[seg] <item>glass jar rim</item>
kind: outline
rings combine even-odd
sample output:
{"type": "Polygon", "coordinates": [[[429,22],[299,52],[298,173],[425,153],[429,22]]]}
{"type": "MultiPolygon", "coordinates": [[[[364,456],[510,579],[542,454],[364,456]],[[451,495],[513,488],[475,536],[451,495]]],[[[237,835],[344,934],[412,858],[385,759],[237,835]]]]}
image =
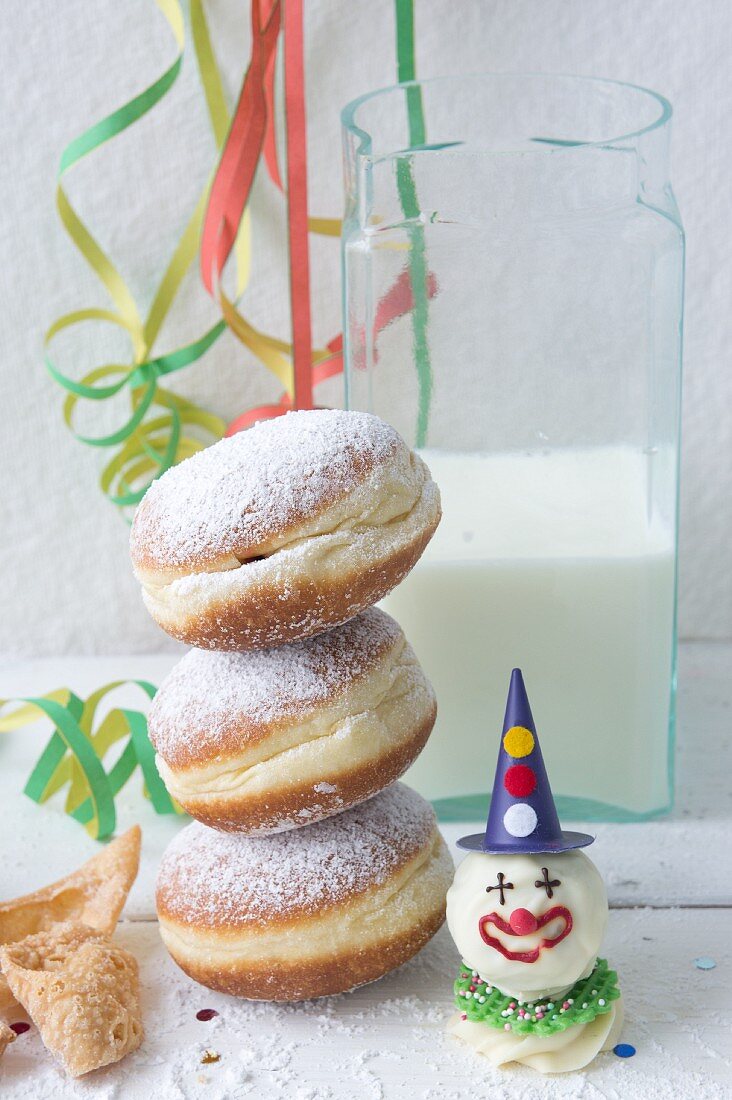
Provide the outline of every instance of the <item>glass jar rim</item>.
{"type": "MultiPolygon", "coordinates": [[[[612,133],[597,139],[568,144],[538,143],[533,152],[572,153],[618,143],[635,141],[646,134],[661,128],[671,119],[673,112],[671,104],[663,95],[649,88],[629,82],[607,78],[565,73],[530,71],[480,71],[466,74],[451,74],[387,85],[364,94],[352,100],[342,108],[340,117],[343,128],[361,140],[357,154],[366,158],[381,159],[369,152],[372,136],[355,121],[358,110],[366,103],[399,91],[411,88],[435,87],[439,85],[462,84],[474,81],[485,83],[507,79],[529,80],[538,79],[573,82],[591,85],[619,88],[639,93],[644,97],[655,101],[661,110],[655,119],[644,125],[619,134],[612,133]]],[[[410,149],[401,149],[381,156],[391,156],[410,153],[410,149]]],[[[497,153],[512,154],[512,150],[496,150],[497,153]]],[[[459,146],[452,151],[459,153],[459,146]]]]}

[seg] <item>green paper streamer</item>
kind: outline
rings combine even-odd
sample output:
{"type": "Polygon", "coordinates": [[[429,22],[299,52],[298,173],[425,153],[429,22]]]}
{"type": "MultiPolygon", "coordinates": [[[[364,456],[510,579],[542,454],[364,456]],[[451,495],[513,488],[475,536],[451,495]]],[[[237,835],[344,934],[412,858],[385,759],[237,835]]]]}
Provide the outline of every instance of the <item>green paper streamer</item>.
{"type": "Polygon", "coordinates": [[[128,723],[132,745],[134,749],[137,761],[143,773],[147,793],[157,814],[169,814],[177,812],[175,807],[160,777],[155,761],[155,751],[149,740],[145,716],[136,711],[125,710],[121,711],[128,723]]]}
{"type": "MultiPolygon", "coordinates": [[[[45,366],[55,381],[67,391],[64,412],[66,423],[79,441],[92,447],[120,448],[103,469],[100,483],[108,498],[121,507],[137,504],[152,480],[174,464],[201,448],[203,442],[183,434],[183,429],[195,424],[209,442],[221,438],[226,427],[222,419],[172,397],[163,400],[157,388],[157,377],[185,368],[202,357],[226,329],[222,320],[190,344],[165,355],[150,358],[150,351],[179,288],[184,275],[196,255],[200,222],[205,206],[205,191],[192,215],[158,288],[147,319],[143,322],[133,298],[120,273],[81,220],[68,199],[63,184],[65,174],[81,160],[143,118],[170,92],[180,73],[184,54],[184,21],[180,0],[155,0],[176,42],[176,58],[150,86],[91,127],[67,145],[60,158],[56,203],[63,225],[77,248],[108,291],[116,309],[79,309],[58,319],[45,336],[47,346],[62,330],[91,321],[105,321],[125,330],[133,348],[132,364],[110,364],[89,371],[78,381],[66,376],[46,353],[45,366]],[[105,400],[125,389],[129,390],[132,408],[128,419],[115,431],[97,438],[74,431],[73,417],[78,400],[105,400]],[[159,446],[151,446],[148,413],[157,404],[168,404],[170,414],[156,423],[159,446]],[[141,487],[130,482],[144,480],[141,487]]],[[[190,0],[195,52],[217,140],[225,131],[226,110],[220,78],[211,46],[201,0],[190,0]]]]}
{"type": "MultiPolygon", "coordinates": [[[[433,380],[428,339],[428,272],[424,226],[418,223],[419,205],[411,164],[400,159],[397,166],[397,183],[403,215],[410,224],[408,230],[411,243],[409,265],[413,299],[412,324],[415,361],[418,377],[418,404],[415,435],[416,447],[426,446],[433,387],[433,380]]],[[[414,40],[414,0],[396,0],[397,76],[399,83],[414,81],[416,76],[414,40]]],[[[426,135],[421,88],[413,83],[405,88],[410,148],[425,147],[426,135]]]]}
{"type": "MultiPolygon", "coordinates": [[[[39,804],[45,800],[46,791],[67,749],[72,754],[82,773],[89,790],[91,804],[89,821],[91,826],[90,831],[99,840],[113,834],[116,823],[116,814],[113,795],[108,777],[89,740],[83,732],[73,711],[55,701],[40,697],[32,697],[19,700],[38,708],[54,723],[55,733],[27,782],[23,792],[39,804]],[[61,753],[59,743],[64,747],[61,753]]],[[[71,697],[78,703],[77,697],[71,697]]]]}
{"type": "MultiPolygon", "coordinates": [[[[47,717],[54,725],[54,731],[34,767],[23,792],[41,805],[64,786],[69,785],[65,808],[68,814],[85,826],[90,835],[101,841],[111,835],[116,827],[115,797],[139,767],[144,781],[144,791],[157,814],[182,813],[181,809],[171,799],[158,773],[155,763],[155,751],[149,740],[145,715],[136,710],[112,708],[93,732],[92,728],[98,705],[106,695],[126,683],[135,684],[151,700],[157,689],[147,681],[113,681],[101,687],[84,701],[68,689],[60,689],[44,697],[32,697],[16,700],[24,705],[13,713],[0,717],[0,732],[9,732],[35,721],[39,715],[47,717]],[[105,771],[103,759],[108,749],[126,737],[128,742],[109,772],[105,771]]],[[[0,706],[5,705],[9,700],[0,700],[0,706]]]]}

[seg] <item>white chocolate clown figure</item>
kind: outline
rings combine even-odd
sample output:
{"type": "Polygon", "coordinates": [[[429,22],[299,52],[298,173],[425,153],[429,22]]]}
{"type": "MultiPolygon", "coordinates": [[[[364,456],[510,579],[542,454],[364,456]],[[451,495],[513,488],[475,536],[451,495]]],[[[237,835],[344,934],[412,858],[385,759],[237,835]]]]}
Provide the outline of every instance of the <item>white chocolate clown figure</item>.
{"type": "Polygon", "coordinates": [[[614,1047],[622,1026],[622,1008],[616,975],[598,955],[608,916],[607,893],[596,867],[581,850],[595,839],[584,833],[561,831],[521,673],[513,670],[486,832],[460,838],[458,845],[470,851],[457,870],[447,897],[447,924],[464,962],[454,986],[458,1011],[448,1029],[498,1066],[515,1060],[547,1074],[582,1069],[600,1051],[614,1047]]]}

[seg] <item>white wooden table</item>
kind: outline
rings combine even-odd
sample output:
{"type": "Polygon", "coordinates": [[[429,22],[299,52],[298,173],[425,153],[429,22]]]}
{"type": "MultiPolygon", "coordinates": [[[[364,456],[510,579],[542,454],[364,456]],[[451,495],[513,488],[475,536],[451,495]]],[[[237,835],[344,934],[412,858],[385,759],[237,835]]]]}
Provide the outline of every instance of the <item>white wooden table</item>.
{"type": "MultiPolygon", "coordinates": [[[[681,647],[676,809],[669,818],[644,824],[590,826],[598,837],[591,853],[606,879],[612,908],[604,953],[620,974],[627,1018],[622,1040],[636,1047],[636,1056],[626,1060],[606,1053],[583,1073],[543,1079],[524,1068],[497,1072],[444,1033],[444,1023],[451,1011],[451,985],[458,958],[445,930],[413,961],[385,979],[351,994],[297,1006],[253,1004],[214,994],[192,983],[173,965],[161,947],[154,916],[153,883],[161,852],[181,822],[153,815],[134,780],[120,797],[120,828],[139,820],[144,834],[142,866],[117,936],[140,960],[147,1037],[142,1049],[121,1063],[73,1084],[53,1064],[34,1030],[19,1037],[0,1062],[1,1100],[62,1100],[67,1097],[100,1100],[190,1100],[232,1100],[263,1095],[298,1100],[387,1100],[393,1098],[523,1100],[562,1097],[626,1100],[717,1100],[732,1096],[732,724],[732,646],[697,644],[681,647]],[[208,1023],[195,1020],[200,1008],[215,1008],[220,1015],[208,1023]],[[694,959],[707,956],[715,961],[714,969],[697,969],[694,959]],[[200,1063],[206,1048],[221,1056],[213,1065],[200,1063]]],[[[53,803],[39,809],[20,793],[47,734],[40,726],[0,737],[0,897],[9,898],[59,877],[95,852],[96,844],[53,803]]],[[[69,658],[0,665],[0,697],[39,693],[69,684],[81,695],[111,679],[137,677],[159,682],[175,658],[142,656],[82,660],[69,658]]],[[[449,826],[443,829],[450,842],[471,826],[449,826]]]]}

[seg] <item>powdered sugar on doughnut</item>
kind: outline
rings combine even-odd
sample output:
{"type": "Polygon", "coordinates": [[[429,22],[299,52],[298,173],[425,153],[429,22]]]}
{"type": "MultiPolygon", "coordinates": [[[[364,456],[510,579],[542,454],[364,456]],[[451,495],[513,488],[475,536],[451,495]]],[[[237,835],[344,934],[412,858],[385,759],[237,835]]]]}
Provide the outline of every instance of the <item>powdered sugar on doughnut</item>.
{"type": "Polygon", "coordinates": [[[304,828],[255,839],[219,832],[194,822],[176,836],[164,854],[157,881],[158,906],[167,918],[208,927],[237,927],[286,920],[330,908],[387,881],[390,876],[429,842],[436,819],[428,801],[398,782],[365,803],[343,813],[304,828]]]}
{"type": "Polygon", "coordinates": [[[372,608],[343,625],[311,639],[275,648],[238,653],[190,650],[164,680],[149,710],[149,734],[156,749],[167,762],[180,766],[226,747],[227,734],[234,732],[236,739],[256,740],[267,724],[275,719],[303,715],[347,691],[352,682],[368,674],[383,655],[404,639],[398,623],[378,609],[372,608]]]}
{"type": "MultiPolygon", "coordinates": [[[[406,444],[392,427],[371,414],[333,410],[315,410],[289,413],[227,438],[173,467],[151,485],[136,514],[131,537],[131,553],[135,566],[183,571],[219,567],[222,555],[234,555],[234,559],[271,551],[286,533],[345,497],[381,466],[390,466],[390,476],[394,477],[393,460],[399,458],[405,480],[413,476],[406,444]]],[[[235,559],[223,567],[236,567],[235,559]]]]}

